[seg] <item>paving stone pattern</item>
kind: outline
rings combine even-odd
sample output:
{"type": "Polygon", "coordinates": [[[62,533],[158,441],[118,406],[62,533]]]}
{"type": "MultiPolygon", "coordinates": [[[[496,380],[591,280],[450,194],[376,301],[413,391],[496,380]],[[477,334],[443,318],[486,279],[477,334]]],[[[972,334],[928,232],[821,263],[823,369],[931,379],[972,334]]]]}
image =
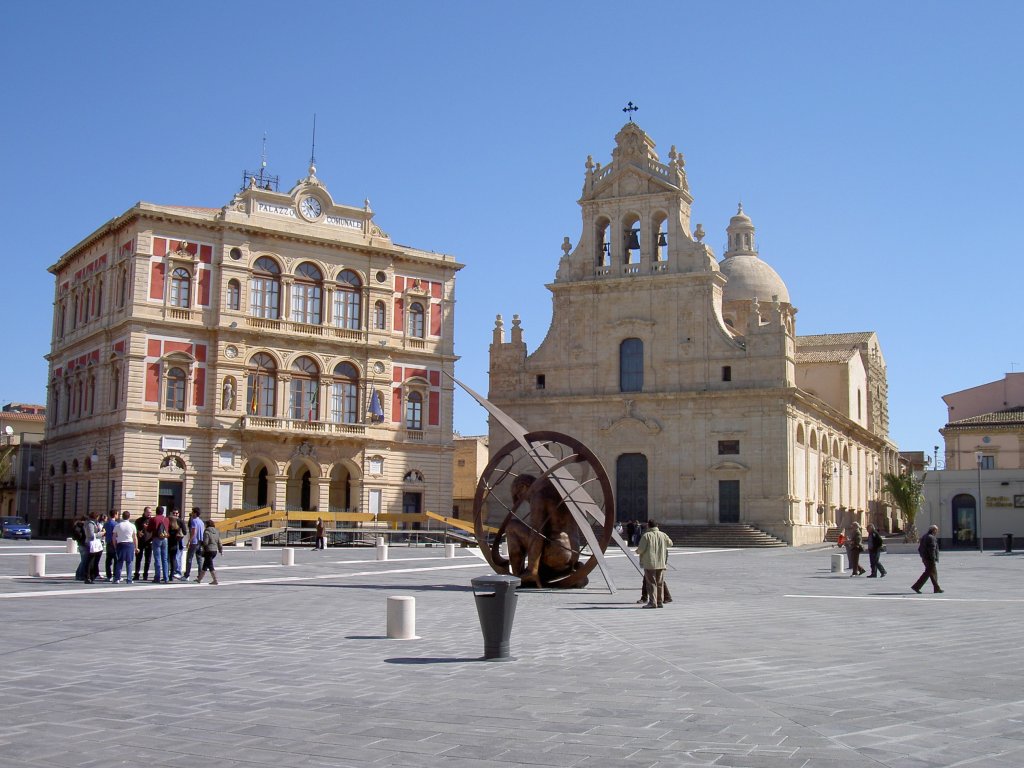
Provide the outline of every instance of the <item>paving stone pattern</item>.
{"type": "Polygon", "coordinates": [[[0,552],[0,768],[323,766],[591,766],[777,768],[1024,766],[1022,555],[945,553],[939,566],[944,595],[914,595],[908,588],[922,568],[914,554],[888,554],[886,579],[853,578],[829,572],[831,549],[674,550],[669,578],[675,601],[659,611],[636,606],[640,579],[622,556],[608,560],[620,591],[609,595],[597,574],[586,590],[520,592],[512,640],[513,663],[482,662],[483,644],[469,579],[490,571],[469,549],[450,560],[438,549],[392,547],[389,561],[376,562],[371,549],[298,550],[295,567],[280,566],[280,551],[226,548],[219,586],[78,584],[71,575],[77,559],[39,541],[28,544],[3,541],[0,552]],[[388,595],[414,595],[418,640],[387,640],[385,606],[388,595]],[[48,552],[45,578],[26,578],[29,552],[48,552]]]}

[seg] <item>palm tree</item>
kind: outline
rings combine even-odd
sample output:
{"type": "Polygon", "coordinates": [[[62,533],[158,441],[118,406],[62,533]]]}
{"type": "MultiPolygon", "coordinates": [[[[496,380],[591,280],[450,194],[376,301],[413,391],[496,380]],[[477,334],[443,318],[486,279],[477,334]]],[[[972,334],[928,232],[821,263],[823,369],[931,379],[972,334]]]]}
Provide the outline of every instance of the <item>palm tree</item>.
{"type": "Polygon", "coordinates": [[[887,473],[883,476],[884,482],[884,490],[891,495],[896,506],[903,514],[907,522],[907,528],[905,541],[913,542],[919,539],[915,524],[916,516],[920,508],[922,496],[922,482],[911,475],[887,473]]]}

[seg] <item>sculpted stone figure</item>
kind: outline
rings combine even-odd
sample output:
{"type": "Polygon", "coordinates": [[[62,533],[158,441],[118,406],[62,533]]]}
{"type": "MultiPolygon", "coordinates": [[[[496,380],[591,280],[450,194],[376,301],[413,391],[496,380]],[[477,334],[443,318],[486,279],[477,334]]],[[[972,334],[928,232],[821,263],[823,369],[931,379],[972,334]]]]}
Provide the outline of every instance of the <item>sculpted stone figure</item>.
{"type": "Polygon", "coordinates": [[[577,526],[556,488],[546,479],[538,483],[534,475],[522,474],[512,484],[512,509],[500,528],[494,544],[495,548],[503,532],[506,536],[511,574],[521,578],[524,585],[530,583],[540,587],[545,586],[552,580],[570,574],[579,566],[580,533],[577,526]],[[524,503],[529,508],[524,520],[517,517],[516,512],[524,503]]]}

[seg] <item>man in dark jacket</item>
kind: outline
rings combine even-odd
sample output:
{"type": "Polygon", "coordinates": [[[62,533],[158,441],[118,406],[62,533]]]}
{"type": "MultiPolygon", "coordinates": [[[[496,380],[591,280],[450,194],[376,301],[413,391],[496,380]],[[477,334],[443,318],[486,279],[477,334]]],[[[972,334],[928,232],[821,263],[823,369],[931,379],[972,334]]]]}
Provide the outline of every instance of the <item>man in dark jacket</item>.
{"type": "Polygon", "coordinates": [[[884,541],[874,525],[869,523],[867,526],[868,535],[867,540],[867,547],[871,570],[870,574],[868,578],[878,577],[879,576],[883,577],[888,573],[880,561],[880,556],[885,546],[884,541]]]}
{"type": "Polygon", "coordinates": [[[939,529],[938,525],[932,525],[920,539],[918,551],[924,564],[924,571],[917,581],[911,587],[917,593],[921,593],[921,588],[926,581],[930,579],[935,593],[940,593],[944,591],[940,588],[937,578],[937,563],[939,559],[939,552],[938,537],[939,529]]]}

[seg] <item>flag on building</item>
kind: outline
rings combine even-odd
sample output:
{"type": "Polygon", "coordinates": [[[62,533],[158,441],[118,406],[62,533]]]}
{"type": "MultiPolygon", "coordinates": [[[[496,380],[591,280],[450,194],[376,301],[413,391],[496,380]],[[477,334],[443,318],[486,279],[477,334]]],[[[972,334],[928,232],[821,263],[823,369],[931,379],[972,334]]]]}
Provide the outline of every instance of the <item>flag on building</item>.
{"type": "Polygon", "coordinates": [[[377,390],[373,390],[369,407],[372,422],[382,422],[384,419],[384,413],[377,390]]]}

